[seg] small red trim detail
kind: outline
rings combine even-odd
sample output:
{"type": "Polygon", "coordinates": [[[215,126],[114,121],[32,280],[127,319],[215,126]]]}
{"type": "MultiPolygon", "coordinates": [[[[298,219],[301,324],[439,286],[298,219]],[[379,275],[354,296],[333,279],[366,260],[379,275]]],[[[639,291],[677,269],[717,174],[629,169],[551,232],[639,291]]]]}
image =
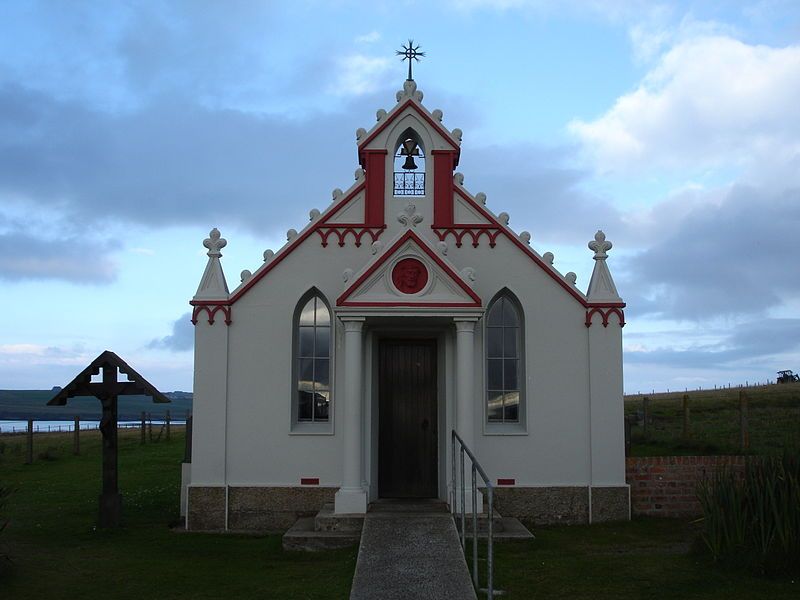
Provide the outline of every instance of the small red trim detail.
{"type": "Polygon", "coordinates": [[[409,106],[413,107],[415,111],[435,129],[443,138],[447,140],[458,153],[456,158],[455,165],[458,165],[458,155],[460,155],[460,149],[457,143],[453,140],[452,135],[416,104],[412,99],[408,99],[403,105],[396,107],[391,112],[378,127],[358,145],[359,162],[363,166],[364,162],[362,153],[370,142],[392,122],[400,114],[409,106]]]}
{"type": "Polygon", "coordinates": [[[377,227],[366,227],[361,224],[325,224],[317,227],[316,231],[320,237],[322,247],[328,247],[328,239],[331,234],[335,233],[338,239],[338,246],[343,247],[348,233],[352,234],[357,248],[361,246],[363,236],[368,233],[371,238],[372,242],[376,242],[386,228],[385,225],[377,227]]]}
{"type": "Polygon", "coordinates": [[[320,481],[318,477],[305,477],[300,479],[300,484],[303,485],[319,485],[320,481]]]}
{"type": "Polygon", "coordinates": [[[231,318],[231,307],[224,301],[192,301],[193,309],[191,321],[195,326],[197,324],[199,314],[203,311],[207,312],[209,325],[213,325],[215,321],[215,314],[221,310],[225,316],[225,324],[230,325],[232,321],[231,318]]]}
{"type": "Polygon", "coordinates": [[[602,323],[603,327],[607,327],[609,322],[609,318],[611,314],[616,314],[619,320],[620,327],[624,327],[625,325],[624,313],[622,309],[625,306],[624,303],[620,305],[619,304],[599,305],[592,305],[592,308],[586,311],[586,317],[585,324],[587,328],[592,326],[592,319],[594,315],[599,313],[602,318],[602,323]]]}
{"type": "Polygon", "coordinates": [[[336,302],[337,306],[420,306],[481,307],[481,299],[462,279],[459,275],[452,270],[417,234],[410,229],[394,243],[386,252],[340,295],[336,302]],[[381,266],[388,261],[397,250],[411,238],[421,250],[453,279],[469,297],[473,299],[474,303],[416,303],[398,302],[376,303],[348,302],[347,298],[367,279],[381,266]]]}
{"type": "Polygon", "coordinates": [[[493,249],[496,245],[496,240],[502,230],[492,225],[482,224],[469,224],[467,225],[455,225],[451,227],[443,228],[432,227],[436,235],[441,241],[445,241],[446,235],[453,235],[456,241],[456,247],[462,247],[463,239],[468,233],[471,238],[473,247],[478,247],[480,237],[485,234],[489,240],[489,246],[493,249]]]}
{"type": "Polygon", "coordinates": [[[497,485],[500,486],[508,486],[515,485],[517,481],[513,478],[498,478],[497,481],[497,485]]]}

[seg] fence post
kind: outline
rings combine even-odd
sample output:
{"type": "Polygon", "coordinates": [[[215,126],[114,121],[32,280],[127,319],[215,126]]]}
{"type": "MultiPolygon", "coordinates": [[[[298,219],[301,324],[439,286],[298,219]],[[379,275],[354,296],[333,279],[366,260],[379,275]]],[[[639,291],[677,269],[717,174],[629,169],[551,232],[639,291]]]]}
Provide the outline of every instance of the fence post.
{"type": "Polygon", "coordinates": [[[148,442],[152,442],[152,415],[149,411],[147,414],[148,430],[148,442]]]}
{"type": "Polygon", "coordinates": [[[27,429],[27,451],[26,464],[33,464],[33,420],[28,418],[27,429]]]}
{"type": "Polygon", "coordinates": [[[77,456],[80,455],[80,417],[75,415],[74,422],[74,443],[73,454],[77,456]]]}
{"type": "Polygon", "coordinates": [[[682,403],[683,401],[683,435],[684,439],[688,440],[691,436],[690,425],[690,418],[689,395],[684,393],[682,403]]]}
{"type": "Polygon", "coordinates": [[[740,390],[739,395],[740,425],[740,446],[743,451],[749,449],[748,403],[747,393],[743,390],[740,390]]]}
{"type": "Polygon", "coordinates": [[[643,396],[643,437],[646,438],[648,437],[649,413],[649,406],[650,400],[648,396],[643,396]]]}
{"type": "Polygon", "coordinates": [[[143,445],[146,443],[146,415],[145,411],[141,411],[141,437],[140,444],[143,445]]]}
{"type": "Polygon", "coordinates": [[[166,409],[165,415],[166,437],[166,441],[170,441],[170,428],[171,430],[170,423],[171,422],[170,415],[170,411],[166,409]]]}

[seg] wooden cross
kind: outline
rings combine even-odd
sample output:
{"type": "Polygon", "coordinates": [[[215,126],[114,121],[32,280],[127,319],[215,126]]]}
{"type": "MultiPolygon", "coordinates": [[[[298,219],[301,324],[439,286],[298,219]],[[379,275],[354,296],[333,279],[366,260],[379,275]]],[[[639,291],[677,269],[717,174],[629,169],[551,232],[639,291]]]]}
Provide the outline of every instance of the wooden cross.
{"type": "Polygon", "coordinates": [[[94,396],[102,402],[102,417],[100,423],[103,443],[102,476],[102,492],[99,498],[99,527],[118,527],[120,523],[122,500],[118,487],[118,397],[122,395],[150,395],[155,403],[170,403],[169,399],[160,392],[113,352],[104,351],[71,382],[61,390],[47,404],[51,406],[65,406],[68,399],[77,396],[94,396]],[[92,382],[92,377],[102,372],[102,382],[92,382]],[[120,373],[127,376],[127,381],[119,381],[118,377],[120,373]]]}

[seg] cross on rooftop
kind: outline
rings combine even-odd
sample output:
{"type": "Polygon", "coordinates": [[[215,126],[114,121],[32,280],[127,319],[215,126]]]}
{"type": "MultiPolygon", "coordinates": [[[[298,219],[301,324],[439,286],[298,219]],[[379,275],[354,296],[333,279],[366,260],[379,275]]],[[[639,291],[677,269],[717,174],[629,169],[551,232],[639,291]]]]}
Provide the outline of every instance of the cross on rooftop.
{"type": "Polygon", "coordinates": [[[397,50],[396,54],[403,57],[402,61],[408,60],[408,75],[407,80],[413,80],[412,71],[412,64],[413,60],[419,61],[420,57],[424,57],[425,53],[419,51],[420,45],[414,45],[413,40],[409,39],[408,44],[404,44],[401,46],[401,50],[397,50]]]}

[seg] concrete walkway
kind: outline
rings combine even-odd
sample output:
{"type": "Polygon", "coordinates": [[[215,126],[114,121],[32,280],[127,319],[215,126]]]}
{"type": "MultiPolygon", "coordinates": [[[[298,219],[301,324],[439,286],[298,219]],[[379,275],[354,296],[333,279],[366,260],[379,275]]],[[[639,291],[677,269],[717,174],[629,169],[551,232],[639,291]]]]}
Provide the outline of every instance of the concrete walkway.
{"type": "Polygon", "coordinates": [[[371,505],[364,522],[356,567],[350,596],[351,600],[383,599],[476,600],[475,594],[454,523],[444,504],[439,502],[425,502],[381,501],[371,505]]]}

